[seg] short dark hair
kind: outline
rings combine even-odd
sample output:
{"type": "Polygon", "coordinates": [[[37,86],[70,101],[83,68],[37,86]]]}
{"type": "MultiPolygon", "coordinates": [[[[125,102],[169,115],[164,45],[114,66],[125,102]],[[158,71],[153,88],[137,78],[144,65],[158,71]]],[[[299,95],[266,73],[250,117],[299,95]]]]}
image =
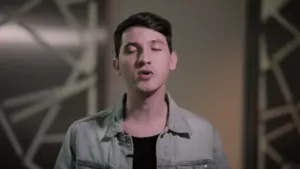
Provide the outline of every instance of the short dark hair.
{"type": "Polygon", "coordinates": [[[123,32],[129,28],[136,26],[139,27],[143,27],[151,29],[160,33],[164,35],[166,38],[168,45],[169,51],[172,52],[172,28],[170,23],[168,20],[150,12],[139,12],[141,13],[137,13],[130,16],[119,24],[116,29],[114,33],[114,44],[116,57],[118,58],[122,41],[122,36],[123,32]]]}

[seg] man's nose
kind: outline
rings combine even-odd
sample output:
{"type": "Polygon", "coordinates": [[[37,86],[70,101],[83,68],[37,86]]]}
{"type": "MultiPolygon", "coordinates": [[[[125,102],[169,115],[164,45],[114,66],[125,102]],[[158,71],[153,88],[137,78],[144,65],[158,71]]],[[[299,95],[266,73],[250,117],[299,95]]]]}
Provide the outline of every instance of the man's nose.
{"type": "Polygon", "coordinates": [[[142,51],[139,55],[138,61],[139,65],[142,65],[151,64],[151,60],[150,56],[148,52],[144,50],[145,51],[142,51]]]}

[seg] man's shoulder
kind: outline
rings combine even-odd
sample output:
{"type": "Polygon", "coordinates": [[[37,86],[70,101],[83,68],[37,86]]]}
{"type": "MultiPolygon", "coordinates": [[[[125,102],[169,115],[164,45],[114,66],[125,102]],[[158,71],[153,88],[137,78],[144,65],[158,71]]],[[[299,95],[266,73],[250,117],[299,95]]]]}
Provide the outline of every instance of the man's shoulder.
{"type": "Polygon", "coordinates": [[[203,130],[208,131],[208,130],[212,131],[214,130],[214,126],[212,124],[209,120],[199,113],[193,112],[184,108],[181,108],[180,106],[180,111],[184,118],[187,122],[191,128],[192,130],[196,130],[200,131],[203,130]]]}
{"type": "Polygon", "coordinates": [[[71,128],[73,126],[78,126],[82,127],[85,126],[98,125],[104,127],[108,124],[111,118],[110,118],[113,111],[113,107],[109,107],[109,108],[104,109],[92,115],[89,115],[81,118],[75,121],[71,124],[71,128]]]}

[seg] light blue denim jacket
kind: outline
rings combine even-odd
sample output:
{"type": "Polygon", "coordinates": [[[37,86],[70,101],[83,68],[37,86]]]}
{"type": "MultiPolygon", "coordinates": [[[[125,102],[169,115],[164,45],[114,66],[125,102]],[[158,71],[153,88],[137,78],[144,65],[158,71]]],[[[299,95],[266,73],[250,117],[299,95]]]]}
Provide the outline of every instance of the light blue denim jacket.
{"type": "MultiPolygon", "coordinates": [[[[55,165],[54,169],[132,169],[134,148],[131,136],[124,134],[122,127],[124,103],[126,96],[124,96],[119,103],[107,109],[102,111],[95,115],[84,118],[73,123],[69,128],[67,132],[55,165]]],[[[180,107],[176,104],[169,94],[166,95],[169,107],[168,121],[165,129],[158,138],[156,148],[157,164],[157,168],[162,169],[230,169],[218,134],[212,125],[202,117],[180,107]]]]}

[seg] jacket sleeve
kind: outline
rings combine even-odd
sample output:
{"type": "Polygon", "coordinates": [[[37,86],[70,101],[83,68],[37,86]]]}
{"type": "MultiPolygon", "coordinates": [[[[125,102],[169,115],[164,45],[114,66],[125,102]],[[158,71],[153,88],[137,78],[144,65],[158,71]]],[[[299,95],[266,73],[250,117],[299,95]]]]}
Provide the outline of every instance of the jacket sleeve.
{"type": "Polygon", "coordinates": [[[75,169],[76,155],[74,150],[75,148],[75,143],[74,139],[75,131],[75,124],[72,124],[68,129],[66,133],[65,137],[58,155],[56,161],[54,168],[55,169],[75,169]]]}
{"type": "Polygon", "coordinates": [[[217,166],[216,169],[230,169],[226,154],[224,151],[222,142],[220,137],[217,131],[214,128],[214,159],[216,163],[217,166]]]}

